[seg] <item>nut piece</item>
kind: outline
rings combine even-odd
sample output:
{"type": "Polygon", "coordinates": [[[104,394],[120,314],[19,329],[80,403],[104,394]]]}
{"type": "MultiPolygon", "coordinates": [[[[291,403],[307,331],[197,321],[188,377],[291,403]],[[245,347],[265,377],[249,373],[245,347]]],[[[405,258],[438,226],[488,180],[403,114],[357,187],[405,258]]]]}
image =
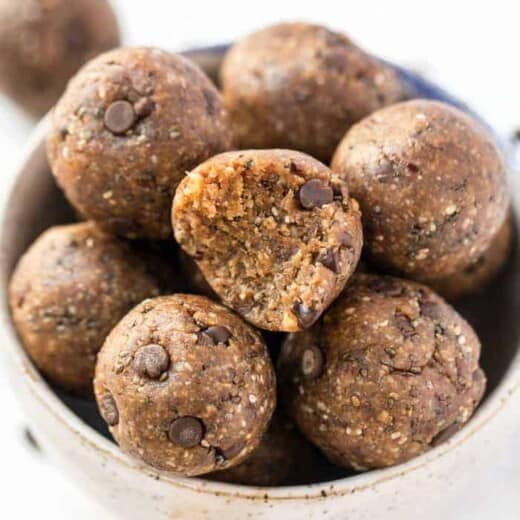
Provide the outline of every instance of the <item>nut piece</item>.
{"type": "Polygon", "coordinates": [[[82,223],[51,228],[41,235],[20,260],[11,280],[9,288],[9,299],[15,325],[28,353],[36,365],[52,382],[77,393],[91,393],[96,356],[110,330],[130,309],[145,298],[158,295],[161,288],[161,282],[150,273],[153,260],[125,242],[105,233],[92,223],[82,223]]]}
{"type": "Polygon", "coordinates": [[[188,174],[178,187],[173,203],[172,220],[175,236],[181,246],[196,262],[206,280],[226,305],[260,328],[276,331],[294,331],[311,326],[339,293],[356,267],[362,246],[362,234],[357,203],[348,197],[348,189],[325,165],[302,153],[286,150],[248,150],[221,154],[207,161],[188,174]],[[340,187],[340,194],[335,197],[332,186],[340,187]]]}
{"type": "Polygon", "coordinates": [[[475,262],[486,250],[504,222],[508,207],[504,162],[492,138],[478,122],[455,108],[438,102],[423,100],[416,100],[394,105],[378,111],[351,128],[339,146],[333,158],[332,169],[347,182],[353,196],[358,200],[362,212],[367,253],[379,267],[426,283],[459,272],[475,262]]]}
{"type": "Polygon", "coordinates": [[[398,279],[357,273],[345,290],[314,326],[302,332],[289,335],[283,346],[278,362],[281,394],[293,418],[307,438],[319,447],[332,462],[340,466],[361,469],[385,467],[407,461],[448,438],[467,422],[481,399],[485,388],[485,377],[479,366],[480,344],[473,330],[452,308],[426,286],[398,279]]]}
{"type": "Polygon", "coordinates": [[[128,313],[109,334],[98,357],[95,381],[95,394],[101,411],[106,410],[106,395],[116,396],[118,412],[117,424],[105,411],[103,415],[122,450],[158,469],[185,476],[193,476],[231,467],[239,463],[257,448],[271,418],[276,402],[275,376],[267,348],[258,333],[228,309],[201,296],[177,294],[144,301],[128,313]],[[206,330],[213,331],[216,341],[210,343],[201,338],[206,330]]]}
{"type": "Polygon", "coordinates": [[[99,409],[102,416],[106,423],[110,426],[116,426],[119,421],[119,414],[116,403],[113,397],[109,392],[100,397],[99,404],[99,409]]]}
{"type": "Polygon", "coordinates": [[[310,346],[304,350],[301,357],[301,371],[303,376],[310,379],[314,379],[320,376],[323,370],[324,364],[324,357],[321,349],[315,346],[310,346]]]}
{"type": "Polygon", "coordinates": [[[240,148],[284,148],[302,151],[328,163],[335,148],[350,126],[375,110],[403,99],[403,88],[393,70],[367,54],[342,34],[333,32],[322,26],[303,23],[281,23],[256,32],[235,44],[225,57],[221,69],[221,78],[225,105],[229,109],[240,148]]]}
{"type": "Polygon", "coordinates": [[[86,61],[103,52],[118,46],[120,38],[118,25],[108,0],[54,0],[45,2],[32,0],[1,0],[0,5],[0,89],[32,115],[39,118],[52,107],[64,90],[68,81],[86,61]]]}
{"type": "Polygon", "coordinates": [[[53,112],[52,127],[47,142],[49,162],[57,181],[74,207],[83,215],[95,221],[110,232],[129,238],[167,239],[171,237],[170,212],[172,199],[177,185],[187,171],[213,155],[231,148],[231,128],[218,91],[199,68],[183,57],[153,48],[121,48],[102,55],[88,63],[72,80],[53,112]]]}

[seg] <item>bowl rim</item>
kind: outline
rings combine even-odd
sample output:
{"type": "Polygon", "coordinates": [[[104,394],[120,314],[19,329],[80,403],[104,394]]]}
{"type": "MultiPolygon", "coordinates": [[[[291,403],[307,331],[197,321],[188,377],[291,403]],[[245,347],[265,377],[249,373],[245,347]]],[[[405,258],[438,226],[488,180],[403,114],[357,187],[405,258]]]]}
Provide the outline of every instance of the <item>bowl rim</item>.
{"type": "MultiPolygon", "coordinates": [[[[502,379],[479,407],[468,424],[447,441],[425,453],[405,463],[391,467],[374,470],[336,480],[305,485],[276,487],[257,487],[211,481],[198,477],[191,478],[179,477],[164,471],[157,470],[123,453],[116,444],[104,437],[83,421],[60,399],[36,369],[23,348],[12,323],[6,290],[2,289],[2,304],[0,320],[0,332],[6,341],[6,353],[19,373],[23,375],[23,381],[33,398],[81,443],[112,462],[152,480],[159,480],[174,487],[219,497],[259,501],[322,500],[326,497],[343,496],[374,488],[387,482],[415,472],[430,465],[454,452],[476,434],[499,413],[513,398],[520,404],[520,345],[502,379]]],[[[50,119],[48,114],[40,122],[33,131],[23,152],[21,160],[15,173],[9,180],[1,214],[1,225],[0,264],[2,268],[1,279],[3,288],[7,287],[8,277],[5,267],[8,248],[4,231],[10,223],[10,200],[15,195],[17,186],[25,171],[31,167],[31,160],[40,151],[50,124],[50,119]]],[[[517,194],[512,189],[512,197],[516,208],[520,207],[517,194]]]]}

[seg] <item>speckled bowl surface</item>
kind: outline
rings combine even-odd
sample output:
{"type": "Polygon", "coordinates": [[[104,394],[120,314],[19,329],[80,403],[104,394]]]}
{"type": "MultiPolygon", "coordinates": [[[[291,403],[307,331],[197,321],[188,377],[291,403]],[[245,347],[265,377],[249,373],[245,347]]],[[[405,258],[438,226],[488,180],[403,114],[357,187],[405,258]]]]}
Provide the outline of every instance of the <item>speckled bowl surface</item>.
{"type": "MultiPolygon", "coordinates": [[[[482,363],[489,377],[489,387],[484,401],[469,424],[446,443],[403,465],[304,486],[261,488],[223,484],[204,480],[179,478],[154,470],[123,454],[106,434],[106,430],[91,402],[65,396],[48,386],[27,357],[12,326],[6,297],[8,280],[19,257],[40,232],[52,225],[71,221],[72,213],[63,196],[55,185],[45,156],[44,141],[49,121],[44,119],[35,131],[14,179],[11,194],[4,211],[1,242],[2,305],[1,310],[3,342],[11,380],[31,427],[46,450],[93,498],[126,519],[208,519],[281,518],[285,520],[318,518],[358,520],[384,518],[389,520],[415,518],[414,512],[420,511],[420,519],[436,519],[448,513],[462,491],[471,487],[474,478],[490,464],[501,447],[507,447],[520,421],[520,257],[516,244],[506,269],[485,293],[461,305],[459,309],[478,331],[483,344],[482,363]]],[[[396,67],[412,96],[438,99],[467,108],[431,83],[408,71],[396,67]]],[[[187,52],[214,76],[226,46],[187,52]]],[[[511,174],[511,187],[517,216],[520,208],[518,179],[511,174]]]]}

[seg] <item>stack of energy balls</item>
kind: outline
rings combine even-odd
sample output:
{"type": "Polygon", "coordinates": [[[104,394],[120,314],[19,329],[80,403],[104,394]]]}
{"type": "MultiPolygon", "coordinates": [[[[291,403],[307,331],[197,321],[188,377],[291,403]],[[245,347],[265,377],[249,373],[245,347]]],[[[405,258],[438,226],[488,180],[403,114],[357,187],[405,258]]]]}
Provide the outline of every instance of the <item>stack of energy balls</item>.
{"type": "Polygon", "coordinates": [[[478,122],[452,106],[426,100],[411,100],[395,72],[341,35],[320,26],[296,23],[273,26],[248,36],[228,50],[220,71],[221,93],[195,64],[180,56],[152,48],[119,48],[91,61],[73,78],[54,110],[47,143],[49,161],[57,182],[84,222],[52,228],[38,238],[20,261],[11,281],[10,298],[14,321],[31,358],[51,382],[75,393],[89,394],[93,385],[99,409],[121,449],[157,469],[187,476],[211,474],[209,478],[242,484],[283,485],[297,474],[311,481],[316,463],[313,445],[335,465],[360,471],[402,463],[434,447],[464,426],[482,398],[487,380],[479,364],[480,340],[465,320],[444,300],[474,295],[491,281],[508,257],[512,232],[504,162],[492,138],[478,122]],[[178,259],[164,252],[176,243],[178,259]]]}

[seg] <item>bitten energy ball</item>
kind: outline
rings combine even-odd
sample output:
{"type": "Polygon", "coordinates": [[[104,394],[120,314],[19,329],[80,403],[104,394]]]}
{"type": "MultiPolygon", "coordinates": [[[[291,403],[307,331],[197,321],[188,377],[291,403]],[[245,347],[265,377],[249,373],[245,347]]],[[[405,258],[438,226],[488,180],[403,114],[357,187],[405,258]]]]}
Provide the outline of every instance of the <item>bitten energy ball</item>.
{"type": "Polygon", "coordinates": [[[404,92],[395,72],[357,47],[345,36],[317,25],[298,23],[284,23],[256,32],[236,44],[227,54],[221,67],[221,78],[225,103],[230,112],[240,148],[284,148],[300,150],[328,163],[338,143],[351,125],[375,110],[404,98],[404,92]]]}
{"type": "Polygon", "coordinates": [[[188,174],[178,187],[173,204],[173,225],[176,239],[185,251],[194,258],[208,282],[221,299],[250,322],[263,329],[278,331],[295,331],[311,326],[339,293],[354,270],[360,255],[362,235],[357,203],[349,197],[346,185],[321,163],[302,153],[284,150],[252,150],[221,154],[207,161],[188,174]]]}
{"type": "Polygon", "coordinates": [[[484,290],[500,272],[503,268],[509,257],[511,252],[514,234],[513,214],[510,214],[504,222],[498,233],[493,239],[487,250],[472,263],[460,271],[442,278],[430,280],[429,285],[438,293],[449,300],[455,300],[472,295],[484,290]]]}
{"type": "Polygon", "coordinates": [[[39,237],[21,259],[11,279],[9,290],[9,299],[15,325],[27,351],[39,369],[53,382],[67,389],[80,393],[91,393],[96,356],[111,328],[136,304],[148,297],[159,295],[160,286],[143,257],[137,255],[129,245],[103,232],[91,222],[51,228],[39,237]]]}
{"type": "Polygon", "coordinates": [[[302,477],[301,473],[307,471],[313,460],[313,453],[310,445],[296,429],[293,423],[280,413],[276,413],[269,428],[263,437],[257,449],[243,462],[229,469],[210,474],[210,479],[230,483],[254,486],[278,486],[290,483],[294,480],[298,481],[302,477]]]}
{"type": "Polygon", "coordinates": [[[460,429],[472,415],[484,392],[485,376],[479,366],[480,343],[473,330],[452,308],[425,286],[399,279],[359,274],[317,324],[309,330],[288,336],[279,360],[282,393],[293,416],[303,433],[336,465],[361,469],[384,467],[407,461],[441,442],[460,429]]]}
{"type": "Polygon", "coordinates": [[[113,12],[107,0],[0,0],[0,89],[34,116],[43,115],[56,101],[62,93],[68,80],[86,61],[100,53],[119,46],[119,29],[113,12]]]}
{"type": "Polygon", "coordinates": [[[475,262],[486,250],[504,222],[508,206],[505,176],[505,165],[493,140],[477,122],[458,110],[445,104],[423,100],[414,100],[389,107],[376,112],[353,127],[340,144],[332,162],[332,169],[346,180],[353,196],[359,201],[363,217],[365,243],[368,254],[379,267],[426,282],[458,272],[475,262]]]}
{"type": "Polygon", "coordinates": [[[257,448],[273,413],[276,397],[274,371],[265,345],[257,332],[232,312],[202,296],[174,295],[144,301],[125,316],[109,335],[99,355],[96,369],[95,392],[100,411],[122,449],[156,468],[187,476],[199,475],[238,464],[257,448]]]}
{"type": "Polygon", "coordinates": [[[145,48],[127,48],[111,51],[90,62],[73,79],[55,109],[52,120],[52,129],[48,138],[48,152],[50,163],[57,180],[71,202],[82,214],[95,221],[111,232],[131,238],[146,238],[165,239],[171,236],[169,216],[171,201],[177,185],[185,173],[212,155],[230,148],[231,136],[226,114],[222,107],[219,93],[206,76],[187,59],[157,49],[145,48]]]}

